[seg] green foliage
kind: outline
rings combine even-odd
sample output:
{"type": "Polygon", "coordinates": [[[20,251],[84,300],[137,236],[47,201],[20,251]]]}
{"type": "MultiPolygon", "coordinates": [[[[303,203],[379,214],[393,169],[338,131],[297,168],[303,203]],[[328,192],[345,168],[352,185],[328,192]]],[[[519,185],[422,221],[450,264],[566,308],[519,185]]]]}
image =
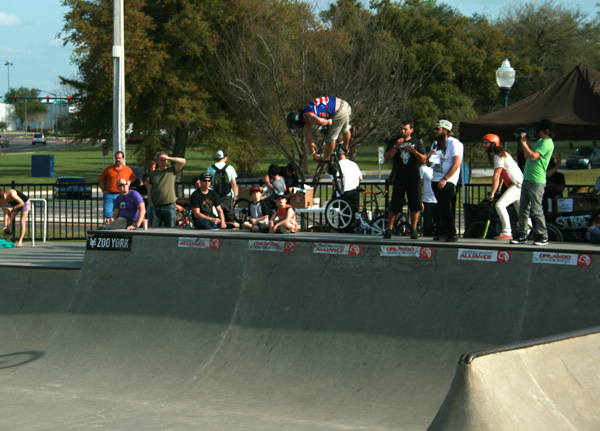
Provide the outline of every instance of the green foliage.
{"type": "Polygon", "coordinates": [[[11,88],[4,96],[4,100],[14,105],[15,114],[19,119],[21,123],[30,122],[36,122],[43,123],[43,122],[48,111],[48,105],[39,100],[31,99],[22,99],[28,97],[39,97],[39,93],[37,89],[32,89],[21,87],[17,89],[11,88]],[[17,101],[14,103],[14,96],[17,95],[17,101]]]}

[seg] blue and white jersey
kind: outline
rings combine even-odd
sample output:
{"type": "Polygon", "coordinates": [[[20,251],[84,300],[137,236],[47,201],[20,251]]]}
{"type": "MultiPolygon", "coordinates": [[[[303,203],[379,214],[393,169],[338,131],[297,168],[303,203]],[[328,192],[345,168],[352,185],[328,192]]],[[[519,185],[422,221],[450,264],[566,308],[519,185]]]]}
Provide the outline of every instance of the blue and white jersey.
{"type": "Polygon", "coordinates": [[[303,115],[310,113],[315,115],[320,118],[329,119],[333,116],[336,110],[336,97],[320,97],[312,101],[304,108],[303,115]]]}

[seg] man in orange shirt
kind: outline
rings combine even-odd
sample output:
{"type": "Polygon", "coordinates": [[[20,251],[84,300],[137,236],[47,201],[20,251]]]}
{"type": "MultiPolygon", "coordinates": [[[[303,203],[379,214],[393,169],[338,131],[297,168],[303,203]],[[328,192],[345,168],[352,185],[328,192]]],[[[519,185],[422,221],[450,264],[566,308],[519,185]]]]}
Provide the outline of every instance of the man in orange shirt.
{"type": "Polygon", "coordinates": [[[124,164],[124,152],[118,151],[115,155],[115,163],[105,168],[99,179],[99,186],[103,193],[103,205],[104,215],[107,220],[113,217],[114,202],[120,193],[117,186],[118,179],[124,179],[125,181],[132,182],[137,178],[131,169],[124,164]]]}

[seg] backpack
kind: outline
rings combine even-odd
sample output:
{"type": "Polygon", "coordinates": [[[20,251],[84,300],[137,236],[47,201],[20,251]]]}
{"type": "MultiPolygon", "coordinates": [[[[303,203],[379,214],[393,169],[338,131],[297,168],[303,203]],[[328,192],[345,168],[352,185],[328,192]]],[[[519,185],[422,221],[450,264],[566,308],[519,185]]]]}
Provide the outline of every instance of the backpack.
{"type": "Polygon", "coordinates": [[[228,166],[226,163],[221,169],[217,168],[214,163],[211,167],[215,170],[215,174],[213,180],[213,190],[221,197],[228,196],[232,189],[231,183],[228,181],[227,176],[226,170],[228,166]]]}

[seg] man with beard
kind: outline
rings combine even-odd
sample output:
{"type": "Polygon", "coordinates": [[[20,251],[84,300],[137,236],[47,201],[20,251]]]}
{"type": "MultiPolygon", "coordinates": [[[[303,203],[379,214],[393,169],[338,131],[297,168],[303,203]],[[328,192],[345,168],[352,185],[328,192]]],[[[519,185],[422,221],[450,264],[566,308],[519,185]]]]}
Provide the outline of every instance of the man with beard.
{"type": "Polygon", "coordinates": [[[426,161],[426,157],[422,142],[413,136],[414,126],[412,122],[406,121],[402,123],[400,136],[392,138],[388,144],[384,157],[385,162],[393,161],[393,170],[394,174],[392,198],[388,215],[388,227],[384,233],[384,238],[389,239],[392,235],[392,229],[397,216],[402,210],[406,194],[410,213],[411,231],[411,239],[418,239],[417,226],[419,213],[422,209],[422,189],[419,168],[426,161]]]}
{"type": "Polygon", "coordinates": [[[458,241],[454,215],[456,195],[456,186],[459,178],[464,148],[463,144],[457,139],[452,137],[452,123],[447,120],[439,120],[434,129],[435,141],[426,163],[433,168],[432,185],[433,190],[440,209],[444,234],[438,237],[434,237],[434,240],[444,240],[447,242],[453,242],[458,241]]]}
{"type": "Polygon", "coordinates": [[[492,190],[487,196],[488,201],[492,201],[496,193],[502,186],[503,182],[507,187],[500,198],[496,201],[495,205],[502,227],[501,234],[493,238],[497,240],[507,239],[508,240],[512,239],[512,231],[507,207],[512,204],[517,212],[519,211],[519,201],[523,179],[523,175],[517,164],[506,149],[501,145],[499,136],[492,134],[486,134],[483,138],[483,149],[487,153],[489,161],[493,165],[494,169],[492,185],[492,190]]]}

